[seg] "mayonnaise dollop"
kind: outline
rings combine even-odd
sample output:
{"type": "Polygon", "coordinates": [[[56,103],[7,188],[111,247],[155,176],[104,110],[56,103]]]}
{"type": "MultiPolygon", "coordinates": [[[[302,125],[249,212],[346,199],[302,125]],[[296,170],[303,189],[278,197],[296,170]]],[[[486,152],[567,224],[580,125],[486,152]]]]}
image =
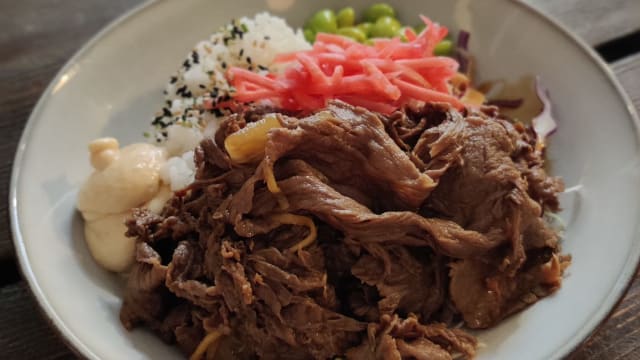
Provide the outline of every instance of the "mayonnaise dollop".
{"type": "Polygon", "coordinates": [[[108,270],[118,272],[126,271],[134,261],[135,247],[135,239],[125,237],[126,227],[123,223],[133,208],[148,205],[152,211],[159,212],[171,193],[167,186],[162,184],[160,170],[167,160],[168,156],[165,149],[146,143],[137,143],[121,148],[115,138],[100,138],[89,143],[90,158],[94,171],[80,189],[77,205],[85,221],[85,239],[91,254],[97,263],[108,270]]]}

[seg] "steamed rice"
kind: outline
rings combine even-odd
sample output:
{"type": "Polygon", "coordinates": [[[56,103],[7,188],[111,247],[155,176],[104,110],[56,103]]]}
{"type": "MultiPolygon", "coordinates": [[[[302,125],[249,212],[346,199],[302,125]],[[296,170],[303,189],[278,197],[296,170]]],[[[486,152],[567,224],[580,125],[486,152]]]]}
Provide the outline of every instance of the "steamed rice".
{"type": "Polygon", "coordinates": [[[199,42],[187,56],[179,69],[171,78],[165,89],[165,105],[153,120],[152,140],[165,147],[171,157],[162,170],[162,180],[175,191],[186,186],[194,180],[193,150],[203,138],[203,131],[216,129],[216,119],[226,114],[224,109],[205,110],[203,106],[205,102],[221,103],[230,99],[231,88],[225,77],[226,70],[232,66],[241,67],[258,73],[277,70],[272,61],[278,54],[310,49],[311,45],[307,42],[299,29],[295,30],[288,26],[284,19],[265,13],[257,14],[254,18],[244,17],[234,21],[219,31],[211,35],[209,39],[199,42]]]}
{"type": "Polygon", "coordinates": [[[168,136],[166,128],[173,124],[201,127],[213,119],[222,115],[221,111],[206,111],[201,108],[207,99],[213,99],[214,103],[228,100],[231,89],[225,77],[226,70],[232,66],[240,67],[259,73],[265,73],[274,68],[273,60],[277,54],[310,49],[311,45],[307,43],[301,31],[292,29],[283,19],[266,13],[260,13],[252,19],[244,17],[234,21],[219,32],[212,34],[208,40],[199,42],[187,56],[179,69],[171,78],[165,89],[166,106],[157,115],[153,122],[156,132],[156,141],[161,142],[168,136]]]}

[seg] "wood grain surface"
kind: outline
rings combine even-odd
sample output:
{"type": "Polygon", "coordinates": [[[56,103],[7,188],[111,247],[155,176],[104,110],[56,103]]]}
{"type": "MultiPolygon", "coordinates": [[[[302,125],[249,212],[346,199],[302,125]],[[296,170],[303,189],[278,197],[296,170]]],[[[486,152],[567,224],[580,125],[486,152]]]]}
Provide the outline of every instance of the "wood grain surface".
{"type": "Polygon", "coordinates": [[[139,0],[30,0],[22,1],[0,0],[0,133],[2,137],[0,144],[0,200],[0,255],[0,261],[6,261],[14,256],[7,211],[8,187],[14,153],[24,125],[33,107],[48,84],[66,61],[92,36],[117,16],[143,1],[139,0]]]}
{"type": "MultiPolygon", "coordinates": [[[[0,137],[0,198],[6,200],[13,157],[23,126],[38,98],[57,71],[74,52],[104,25],[126,10],[144,1],[142,0],[26,0],[20,1],[0,0],[0,137]]],[[[14,252],[11,242],[6,201],[2,200],[0,207],[0,359],[71,359],[76,358],[44,319],[24,282],[17,278],[14,252]]],[[[640,30],[640,0],[567,0],[563,1],[543,0],[522,0],[541,9],[567,25],[593,45],[613,41],[618,37],[640,30]]],[[[611,317],[592,338],[572,355],[570,359],[640,359],[640,279],[637,274],[628,294],[613,312],[611,317]]],[[[628,92],[636,107],[640,110],[640,54],[636,54],[612,64],[612,68],[628,92]]]]}
{"type": "Polygon", "coordinates": [[[576,33],[590,44],[595,46],[636,31],[640,30],[640,0],[523,0],[522,1],[535,7],[563,24],[576,33]]]}

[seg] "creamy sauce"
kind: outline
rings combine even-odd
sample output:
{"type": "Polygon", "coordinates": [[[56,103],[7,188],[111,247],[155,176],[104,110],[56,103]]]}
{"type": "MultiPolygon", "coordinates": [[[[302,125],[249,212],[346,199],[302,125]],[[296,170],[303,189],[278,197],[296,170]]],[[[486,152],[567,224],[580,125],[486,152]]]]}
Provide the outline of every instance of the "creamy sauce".
{"type": "Polygon", "coordinates": [[[134,261],[135,247],[135,239],[126,237],[124,221],[134,207],[147,206],[153,211],[159,212],[171,195],[171,191],[161,183],[160,170],[167,160],[166,150],[151,144],[143,143],[133,144],[120,149],[117,140],[112,138],[101,138],[90,143],[89,147],[91,163],[95,170],[80,189],[77,206],[85,220],[85,239],[92,255],[98,264],[108,270],[118,272],[126,271],[134,261]]]}

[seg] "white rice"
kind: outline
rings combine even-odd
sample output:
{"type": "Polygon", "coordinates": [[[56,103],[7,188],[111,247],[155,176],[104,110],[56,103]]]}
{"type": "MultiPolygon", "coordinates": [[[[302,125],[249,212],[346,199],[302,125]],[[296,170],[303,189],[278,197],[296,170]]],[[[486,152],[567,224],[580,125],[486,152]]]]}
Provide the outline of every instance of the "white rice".
{"type": "Polygon", "coordinates": [[[195,171],[196,171],[193,157],[194,155],[194,151],[188,151],[180,156],[176,156],[169,158],[167,162],[162,167],[160,170],[160,177],[165,184],[169,184],[172,191],[177,191],[183,189],[193,182],[195,177],[195,171]]]}
{"type": "MultiPolygon", "coordinates": [[[[203,118],[202,106],[206,99],[225,101],[231,90],[224,73],[232,66],[244,68],[259,73],[277,70],[273,63],[277,54],[310,49],[311,45],[305,40],[301,31],[292,29],[283,19],[265,12],[257,15],[252,19],[244,17],[236,20],[219,32],[212,34],[209,39],[199,42],[187,56],[181,67],[171,78],[165,89],[166,106],[156,119],[156,125],[161,124],[187,123],[201,127],[210,119],[203,118]]],[[[157,133],[161,142],[167,136],[163,133],[165,126],[159,125],[157,133]]]]}
{"type": "Polygon", "coordinates": [[[307,43],[301,31],[292,29],[283,19],[266,13],[257,14],[253,19],[244,17],[234,21],[219,32],[212,34],[209,39],[199,42],[187,56],[181,67],[171,78],[165,89],[165,107],[154,118],[153,140],[166,147],[171,157],[162,171],[162,180],[175,191],[183,188],[193,181],[195,170],[193,162],[193,150],[202,139],[204,129],[209,137],[217,127],[216,120],[225,112],[204,109],[203,104],[208,101],[223,102],[229,99],[231,88],[225,77],[225,73],[229,67],[237,66],[259,73],[278,70],[272,61],[278,54],[310,49],[311,45],[307,43]]]}

